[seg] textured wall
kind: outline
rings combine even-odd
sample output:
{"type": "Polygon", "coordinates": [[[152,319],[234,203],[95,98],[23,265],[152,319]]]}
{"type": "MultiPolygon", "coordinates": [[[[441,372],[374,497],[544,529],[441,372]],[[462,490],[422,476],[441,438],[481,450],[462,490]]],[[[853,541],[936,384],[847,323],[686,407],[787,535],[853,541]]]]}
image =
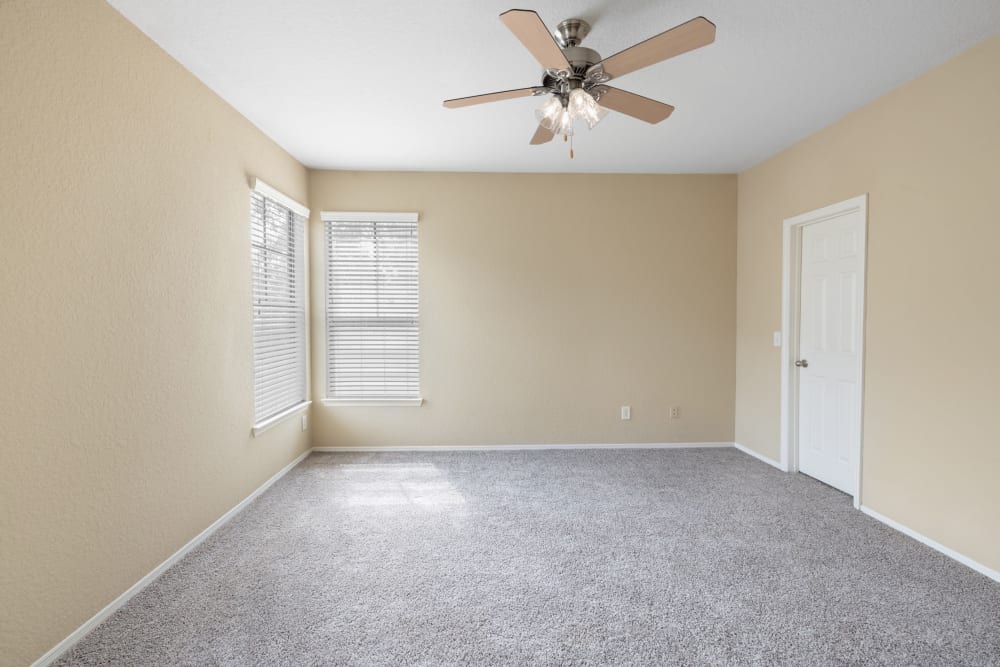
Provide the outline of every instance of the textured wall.
{"type": "MultiPolygon", "coordinates": [[[[314,172],[310,175],[314,286],[323,282],[321,210],[396,210],[420,212],[421,380],[425,405],[419,408],[314,408],[315,445],[468,445],[518,443],[623,443],[733,440],[735,276],[735,176],[663,176],[314,172]],[[619,420],[619,405],[632,405],[632,421],[619,420]],[[669,405],[681,406],[681,419],[669,420],[669,405]]],[[[322,290],[314,290],[313,354],[316,397],[324,396],[322,290]]]]}
{"type": "Polygon", "coordinates": [[[867,192],[870,196],[862,503],[994,569],[1000,569],[1000,446],[993,416],[1000,401],[1000,359],[993,353],[1000,324],[1000,301],[996,293],[1000,278],[1000,225],[996,224],[1000,203],[1000,124],[996,118],[1000,102],[1000,37],[993,38],[739,176],[738,323],[736,441],[774,458],[779,456],[779,351],[771,346],[771,332],[780,328],[782,219],[867,192]]]}
{"type": "Polygon", "coordinates": [[[0,557],[0,665],[25,665],[45,652],[304,450],[308,438],[289,422],[254,440],[248,436],[252,418],[251,322],[247,174],[254,174],[305,201],[307,172],[101,0],[8,0],[0,3],[0,308],[0,557]]]}

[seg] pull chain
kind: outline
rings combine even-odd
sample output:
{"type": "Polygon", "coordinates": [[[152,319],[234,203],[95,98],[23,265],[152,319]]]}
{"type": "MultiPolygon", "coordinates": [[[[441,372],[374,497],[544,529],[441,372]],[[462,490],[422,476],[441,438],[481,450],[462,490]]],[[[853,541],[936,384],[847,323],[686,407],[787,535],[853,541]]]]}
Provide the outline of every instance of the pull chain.
{"type": "Polygon", "coordinates": [[[570,146],[569,156],[572,160],[574,158],[573,139],[572,135],[568,135],[564,134],[563,136],[564,142],[569,142],[570,146]]]}

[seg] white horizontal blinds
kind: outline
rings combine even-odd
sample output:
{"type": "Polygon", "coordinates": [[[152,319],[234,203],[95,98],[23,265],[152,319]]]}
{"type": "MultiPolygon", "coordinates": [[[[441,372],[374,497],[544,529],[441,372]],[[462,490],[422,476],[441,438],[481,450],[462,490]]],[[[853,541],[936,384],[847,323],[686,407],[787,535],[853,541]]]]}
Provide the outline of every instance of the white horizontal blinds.
{"type": "Polygon", "coordinates": [[[283,205],[254,190],[251,195],[251,227],[254,381],[255,422],[260,423],[306,400],[306,324],[304,282],[304,218],[283,205]]]}
{"type": "Polygon", "coordinates": [[[416,221],[365,220],[360,219],[327,221],[327,397],[337,399],[398,399],[419,397],[418,231],[416,221]]]}

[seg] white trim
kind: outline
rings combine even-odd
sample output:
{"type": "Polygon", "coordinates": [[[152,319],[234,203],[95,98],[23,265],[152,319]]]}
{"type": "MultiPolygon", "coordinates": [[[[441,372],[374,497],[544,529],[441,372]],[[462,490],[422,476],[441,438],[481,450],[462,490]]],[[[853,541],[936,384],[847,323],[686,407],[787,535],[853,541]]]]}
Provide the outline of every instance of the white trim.
{"type": "Polygon", "coordinates": [[[858,356],[861,385],[859,400],[857,449],[854,453],[856,465],[855,491],[853,497],[855,508],[860,508],[862,484],[862,448],[863,434],[865,326],[867,311],[866,289],[868,214],[868,193],[788,219],[783,221],[781,345],[780,398],[780,468],[788,472],[798,472],[795,419],[795,403],[798,392],[797,379],[793,364],[798,355],[798,292],[792,288],[798,284],[801,249],[801,227],[860,211],[864,226],[860,247],[863,265],[860,282],[862,301],[861,333],[858,356]]]}
{"type": "Polygon", "coordinates": [[[313,401],[307,400],[289,408],[267,419],[253,425],[251,432],[252,436],[256,437],[279,423],[292,416],[307,410],[313,401]]]}
{"type": "Polygon", "coordinates": [[[441,451],[507,451],[530,450],[571,450],[594,449],[678,449],[701,448],[729,448],[734,446],[732,442],[694,442],[692,443],[633,443],[607,444],[599,443],[577,444],[514,444],[442,446],[430,445],[384,446],[354,446],[314,447],[312,451],[325,453],[336,452],[418,452],[441,451]]]}
{"type": "Polygon", "coordinates": [[[1000,582],[1000,571],[994,570],[909,528],[879,513],[867,506],[863,505],[859,509],[864,513],[871,517],[933,549],[997,582],[1000,582]]]}
{"type": "Polygon", "coordinates": [[[403,399],[370,399],[329,398],[321,400],[323,405],[329,407],[420,407],[423,403],[423,398],[403,399]]]}
{"type": "Polygon", "coordinates": [[[517,445],[441,447],[437,446],[373,447],[315,447],[303,452],[231,509],[106,606],[31,664],[31,667],[46,667],[56,661],[95,628],[226,523],[313,452],[427,451],[517,450],[532,449],[586,449],[605,448],[618,449],[629,448],[640,449],[661,448],[665,449],[686,448],[716,448],[731,447],[734,443],[717,442],[713,443],[670,443],[554,445],[517,445]]]}
{"type": "Polygon", "coordinates": [[[418,222],[419,214],[415,212],[387,212],[365,211],[321,211],[321,220],[325,222],[418,222]]]}
{"type": "Polygon", "coordinates": [[[46,667],[57,660],[98,625],[110,616],[216,531],[303,460],[313,451],[311,449],[305,451],[266,481],[246,497],[177,551],[156,567],[109,604],[98,612],[42,656],[32,663],[32,667],[46,667]]]}
{"type": "Polygon", "coordinates": [[[297,214],[308,219],[310,211],[306,206],[302,204],[256,177],[251,177],[251,189],[270,199],[283,205],[297,214]]]}
{"type": "MultiPolygon", "coordinates": [[[[313,452],[364,452],[447,451],[546,450],[561,449],[657,449],[720,448],[733,447],[782,470],[781,464],[737,443],[723,442],[704,442],[700,443],[670,443],[509,445],[459,446],[398,446],[376,447],[314,447],[303,452],[254,491],[105,607],[98,612],[34,662],[30,667],[48,667],[96,627],[232,518],[313,452]]],[[[995,581],[1000,582],[1000,573],[937,542],[863,505],[859,507],[863,513],[924,544],[995,581]]]]}
{"type": "Polygon", "coordinates": [[[759,453],[748,447],[738,443],[734,443],[733,446],[738,450],[767,464],[772,466],[784,472],[785,470],[781,463],[764,455],[759,453]]]}

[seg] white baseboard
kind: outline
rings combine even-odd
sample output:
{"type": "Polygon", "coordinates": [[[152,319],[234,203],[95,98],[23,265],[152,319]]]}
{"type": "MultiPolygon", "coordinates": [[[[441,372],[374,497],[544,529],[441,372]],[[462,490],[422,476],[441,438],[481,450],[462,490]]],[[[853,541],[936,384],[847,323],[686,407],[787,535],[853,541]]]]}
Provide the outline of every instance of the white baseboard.
{"type": "Polygon", "coordinates": [[[57,660],[98,625],[105,620],[243,509],[250,503],[313,452],[432,451],[511,450],[544,449],[594,449],[598,448],[621,449],[627,448],[636,449],[714,448],[731,447],[733,443],[721,442],[702,443],[667,443],[611,444],[456,446],[349,447],[317,447],[304,452],[266,481],[238,504],[231,509],[106,606],[34,662],[31,667],[46,667],[57,660]]]}
{"type": "MultiPolygon", "coordinates": [[[[522,444],[475,446],[402,446],[380,447],[315,447],[304,452],[266,481],[238,504],[191,540],[33,663],[31,667],[48,667],[92,630],[181,559],[313,452],[346,452],[465,451],[568,450],[575,449],[659,449],[722,448],[733,447],[781,470],[779,463],[738,444],[727,442],[695,442],[689,443],[556,444],[522,444]]],[[[1000,573],[946,547],[866,507],[861,505],[861,511],[895,529],[917,540],[1000,583],[1000,573]]]]}
{"type": "Polygon", "coordinates": [[[118,597],[75,630],[68,636],[34,662],[31,667],[46,667],[54,662],[98,625],[106,619],[159,577],[169,568],[186,555],[243,509],[309,455],[312,450],[306,450],[256,489],[239,503],[223,515],[118,597]]]}
{"type": "Polygon", "coordinates": [[[785,472],[784,467],[777,461],[761,454],[745,446],[738,443],[734,443],[733,446],[740,451],[780,470],[785,472]]]}
{"type": "Polygon", "coordinates": [[[994,570],[935,541],[875,511],[862,504],[859,509],[864,513],[894,529],[928,546],[962,564],[986,576],[995,581],[1000,583],[1000,571],[994,570]]]}
{"type": "Polygon", "coordinates": [[[529,450],[568,450],[591,449],[676,449],[699,448],[725,448],[734,446],[732,442],[691,442],[689,443],[669,443],[571,444],[512,444],[439,446],[435,445],[387,446],[352,446],[314,447],[312,451],[325,453],[338,452],[425,452],[448,451],[506,451],[529,450]]]}

